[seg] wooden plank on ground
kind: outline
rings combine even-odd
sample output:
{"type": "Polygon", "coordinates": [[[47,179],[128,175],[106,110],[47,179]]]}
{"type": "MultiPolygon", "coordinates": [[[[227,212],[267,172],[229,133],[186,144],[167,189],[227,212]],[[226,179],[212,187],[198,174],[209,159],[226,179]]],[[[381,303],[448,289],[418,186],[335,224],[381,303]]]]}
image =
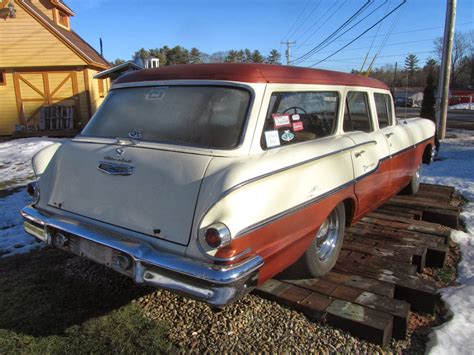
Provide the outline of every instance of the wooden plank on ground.
{"type": "Polygon", "coordinates": [[[417,238],[426,240],[430,239],[436,242],[441,243],[448,245],[450,238],[450,233],[443,236],[437,235],[433,235],[428,233],[424,233],[406,229],[400,229],[393,226],[384,226],[386,227],[376,226],[381,228],[374,228],[374,225],[362,221],[351,227],[347,229],[351,231],[356,230],[363,233],[369,233],[373,234],[398,236],[400,237],[417,238]]]}
{"type": "Polygon", "coordinates": [[[323,279],[314,278],[312,279],[282,280],[283,282],[307,289],[313,292],[319,293],[333,298],[338,299],[367,307],[393,316],[393,336],[398,340],[405,339],[407,334],[408,320],[410,312],[410,306],[406,301],[398,300],[379,295],[368,291],[364,291],[356,288],[331,282],[323,279]]]}
{"type": "Polygon", "coordinates": [[[396,213],[400,212],[405,213],[407,213],[413,216],[413,219],[417,220],[421,220],[423,212],[419,209],[410,209],[397,206],[390,206],[386,204],[385,204],[381,206],[375,211],[383,211],[387,213],[393,212],[396,213]]]}
{"type": "Polygon", "coordinates": [[[311,317],[322,319],[323,315],[327,323],[331,325],[350,332],[354,335],[384,347],[388,344],[392,336],[393,328],[393,316],[364,306],[332,298],[310,290],[273,279],[260,286],[255,290],[259,295],[290,306],[311,317]]]}
{"type": "Polygon", "coordinates": [[[425,221],[415,221],[397,217],[388,218],[385,216],[381,216],[375,213],[371,214],[366,216],[361,219],[362,222],[388,227],[396,228],[401,230],[406,229],[406,230],[418,232],[433,235],[441,236],[445,238],[448,238],[451,232],[439,224],[429,222],[425,221]]]}
{"type": "Polygon", "coordinates": [[[405,263],[394,260],[387,261],[387,258],[381,257],[360,253],[359,252],[353,251],[343,259],[341,258],[341,262],[348,263],[357,263],[362,265],[382,267],[387,267],[388,263],[392,267],[396,268],[399,272],[403,272],[410,275],[415,275],[417,271],[417,266],[413,264],[409,263],[405,263]]]}
{"type": "Polygon", "coordinates": [[[346,285],[351,287],[356,288],[378,294],[386,297],[393,298],[395,289],[394,285],[383,282],[369,278],[364,277],[357,275],[340,272],[332,271],[327,274],[321,277],[321,279],[329,281],[333,283],[346,285]]]}
{"type": "Polygon", "coordinates": [[[355,263],[348,265],[342,261],[335,264],[335,270],[371,278],[393,284],[395,287],[395,293],[394,297],[409,302],[412,310],[433,314],[436,300],[436,288],[434,283],[427,280],[421,279],[415,276],[385,268],[369,267],[355,263]]]}
{"type": "Polygon", "coordinates": [[[394,259],[392,260],[402,263],[417,265],[418,272],[421,272],[425,266],[426,256],[426,248],[424,248],[413,246],[406,246],[402,249],[390,249],[389,247],[381,246],[372,246],[352,240],[345,240],[342,246],[342,250],[348,250],[379,257],[385,258],[389,260],[394,259]]]}
{"type": "Polygon", "coordinates": [[[444,241],[443,237],[427,236],[420,234],[413,235],[408,234],[403,231],[389,230],[385,230],[380,233],[375,233],[369,232],[363,228],[358,228],[357,225],[354,227],[348,228],[345,237],[346,240],[352,236],[356,236],[363,240],[369,240],[373,239],[382,241],[393,242],[392,246],[394,246],[398,243],[400,243],[422,247],[426,248],[426,262],[425,266],[430,267],[443,267],[446,260],[449,247],[444,241]]]}

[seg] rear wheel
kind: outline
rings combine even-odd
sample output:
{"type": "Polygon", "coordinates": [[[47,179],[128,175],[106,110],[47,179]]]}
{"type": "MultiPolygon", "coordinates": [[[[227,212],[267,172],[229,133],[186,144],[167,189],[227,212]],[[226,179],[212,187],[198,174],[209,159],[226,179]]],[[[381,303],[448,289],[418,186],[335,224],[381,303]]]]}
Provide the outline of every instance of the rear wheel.
{"type": "Polygon", "coordinates": [[[302,257],[302,260],[309,274],[314,277],[322,276],[330,271],[334,266],[337,261],[342,245],[344,235],[345,223],[345,212],[344,205],[340,204],[334,209],[315,234],[314,239],[309,248],[302,257]]]}

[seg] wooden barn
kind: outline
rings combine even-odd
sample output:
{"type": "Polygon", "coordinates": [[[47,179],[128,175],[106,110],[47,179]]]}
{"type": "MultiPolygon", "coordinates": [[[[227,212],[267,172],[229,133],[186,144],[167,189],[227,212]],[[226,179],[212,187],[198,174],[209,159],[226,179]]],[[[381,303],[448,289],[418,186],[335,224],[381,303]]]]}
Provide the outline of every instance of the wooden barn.
{"type": "Polygon", "coordinates": [[[110,84],[108,79],[94,79],[96,74],[110,67],[109,63],[90,45],[72,30],[70,18],[76,14],[61,0],[0,0],[0,135],[30,135],[77,131],[87,122],[105,97],[110,84]]]}

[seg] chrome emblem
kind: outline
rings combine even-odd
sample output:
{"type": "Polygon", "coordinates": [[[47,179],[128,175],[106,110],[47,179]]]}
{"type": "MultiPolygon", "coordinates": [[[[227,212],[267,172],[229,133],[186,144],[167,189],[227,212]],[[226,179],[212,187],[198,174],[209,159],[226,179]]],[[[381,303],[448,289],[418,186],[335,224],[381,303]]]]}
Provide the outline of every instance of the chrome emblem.
{"type": "Polygon", "coordinates": [[[124,152],[124,150],[120,148],[118,148],[114,151],[116,151],[116,155],[118,156],[122,156],[124,152]]]}
{"type": "Polygon", "coordinates": [[[116,164],[104,162],[99,162],[99,165],[97,166],[98,170],[106,174],[111,175],[128,176],[133,174],[134,168],[133,166],[124,165],[120,164],[116,164]]]}

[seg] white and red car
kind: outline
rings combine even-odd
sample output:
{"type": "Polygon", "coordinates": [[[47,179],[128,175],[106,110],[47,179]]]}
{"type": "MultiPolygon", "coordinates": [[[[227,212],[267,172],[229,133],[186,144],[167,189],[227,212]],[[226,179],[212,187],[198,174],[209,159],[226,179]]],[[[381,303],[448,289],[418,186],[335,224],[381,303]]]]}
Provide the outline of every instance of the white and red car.
{"type": "Polygon", "coordinates": [[[167,67],[134,72],[117,79],[103,104],[79,136],[69,141],[47,147],[32,159],[37,181],[30,188],[35,200],[22,210],[26,231],[50,245],[86,257],[131,277],[137,282],[176,291],[219,307],[228,304],[299,260],[312,276],[323,275],[335,265],[342,243],[345,228],[405,188],[412,193],[418,189],[420,165],[433,159],[435,126],[431,121],[419,118],[400,120],[395,119],[392,97],[386,85],[376,80],[343,73],[294,67],[250,64],[204,64],[167,67]]]}

